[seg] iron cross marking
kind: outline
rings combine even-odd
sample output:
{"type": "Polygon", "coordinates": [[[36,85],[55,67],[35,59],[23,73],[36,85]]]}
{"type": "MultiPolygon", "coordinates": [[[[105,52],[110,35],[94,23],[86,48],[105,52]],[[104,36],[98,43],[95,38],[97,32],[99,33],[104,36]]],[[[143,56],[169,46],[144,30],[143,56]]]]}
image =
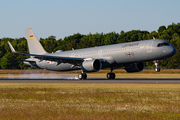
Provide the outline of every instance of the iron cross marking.
{"type": "Polygon", "coordinates": [[[130,57],[134,56],[134,52],[128,52],[130,53],[126,53],[127,58],[128,57],[130,57]]]}
{"type": "Polygon", "coordinates": [[[127,54],[130,58],[131,56],[131,54],[130,52],[127,54]]]}

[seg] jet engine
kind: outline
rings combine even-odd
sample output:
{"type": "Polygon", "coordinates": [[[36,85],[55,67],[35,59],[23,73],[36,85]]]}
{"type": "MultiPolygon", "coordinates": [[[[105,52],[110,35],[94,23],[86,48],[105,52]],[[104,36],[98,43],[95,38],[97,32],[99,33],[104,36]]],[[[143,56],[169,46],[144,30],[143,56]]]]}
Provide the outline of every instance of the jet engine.
{"type": "Polygon", "coordinates": [[[145,65],[143,62],[141,63],[134,63],[125,65],[124,67],[127,72],[139,72],[143,70],[145,65]]]}
{"type": "Polygon", "coordinates": [[[83,71],[84,72],[96,72],[100,70],[102,66],[102,64],[100,60],[96,59],[95,60],[91,59],[93,60],[87,60],[82,63],[81,68],[83,71]]]}

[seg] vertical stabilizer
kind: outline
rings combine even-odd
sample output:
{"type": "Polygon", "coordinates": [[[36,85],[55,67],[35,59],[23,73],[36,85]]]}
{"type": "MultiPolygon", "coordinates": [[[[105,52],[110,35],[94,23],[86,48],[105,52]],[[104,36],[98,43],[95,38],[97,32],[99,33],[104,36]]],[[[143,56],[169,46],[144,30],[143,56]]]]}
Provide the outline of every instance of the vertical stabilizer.
{"type": "Polygon", "coordinates": [[[46,52],[42,46],[33,32],[31,28],[26,28],[28,29],[25,29],[26,36],[28,44],[30,54],[41,54],[46,53],[46,52]]]}

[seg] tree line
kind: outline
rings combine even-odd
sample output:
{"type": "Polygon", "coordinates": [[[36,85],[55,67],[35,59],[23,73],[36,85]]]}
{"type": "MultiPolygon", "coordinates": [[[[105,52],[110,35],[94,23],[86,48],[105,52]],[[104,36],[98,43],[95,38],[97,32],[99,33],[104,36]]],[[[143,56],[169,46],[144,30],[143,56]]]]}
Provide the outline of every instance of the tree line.
{"type": "MultiPolygon", "coordinates": [[[[180,69],[180,23],[174,24],[176,23],[173,23],[167,26],[160,26],[157,31],[147,32],[149,31],[134,30],[126,32],[122,30],[120,33],[112,32],[106,34],[104,33],[97,33],[93,34],[89,33],[90,34],[84,35],[79,33],[65,37],[64,39],[59,39],[57,40],[55,36],[48,36],[50,37],[44,39],[40,37],[40,42],[46,51],[50,53],[55,52],[58,50],[63,50],[65,51],[74,49],[78,49],[97,46],[107,45],[120,43],[137,41],[151,39],[155,38],[156,39],[162,39],[167,41],[174,46],[177,50],[177,52],[173,57],[162,60],[159,61],[160,67],[168,68],[169,69],[176,68],[180,69]]],[[[12,53],[8,44],[7,41],[10,41],[16,51],[23,53],[29,53],[26,38],[21,38],[16,39],[10,38],[4,38],[0,39],[0,69],[25,69],[30,66],[25,65],[22,61],[15,61],[7,60],[4,58],[19,59],[25,59],[29,57],[29,56],[18,55],[12,53]]],[[[154,67],[154,63],[152,62],[146,62],[146,67],[150,68],[154,67]]]]}

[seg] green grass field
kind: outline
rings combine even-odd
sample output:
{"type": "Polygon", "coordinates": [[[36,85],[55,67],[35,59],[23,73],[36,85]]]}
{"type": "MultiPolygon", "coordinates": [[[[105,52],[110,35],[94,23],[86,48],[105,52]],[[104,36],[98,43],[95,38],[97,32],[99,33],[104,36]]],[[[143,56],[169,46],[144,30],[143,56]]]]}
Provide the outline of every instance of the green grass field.
{"type": "MultiPolygon", "coordinates": [[[[54,78],[76,77],[79,75],[77,74],[81,72],[80,71],[64,72],[60,72],[44,70],[0,70],[0,78],[34,78],[38,77],[39,78],[44,77],[51,78],[56,77],[54,78]]],[[[132,73],[128,73],[123,69],[115,69],[114,71],[116,74],[116,78],[180,78],[180,70],[178,69],[164,69],[160,71],[162,72],[156,72],[153,70],[144,70],[141,72],[132,73]]],[[[106,74],[111,71],[109,70],[102,70],[98,72],[88,73],[87,72],[88,78],[106,78],[106,74]]]]}
{"type": "Polygon", "coordinates": [[[89,120],[93,119],[104,120],[135,119],[149,120],[156,119],[171,119],[180,120],[180,84],[131,84],[97,83],[0,83],[0,118],[5,120],[10,119],[49,119],[62,119],[67,120],[74,119],[78,120],[85,119],[89,120]]]}

